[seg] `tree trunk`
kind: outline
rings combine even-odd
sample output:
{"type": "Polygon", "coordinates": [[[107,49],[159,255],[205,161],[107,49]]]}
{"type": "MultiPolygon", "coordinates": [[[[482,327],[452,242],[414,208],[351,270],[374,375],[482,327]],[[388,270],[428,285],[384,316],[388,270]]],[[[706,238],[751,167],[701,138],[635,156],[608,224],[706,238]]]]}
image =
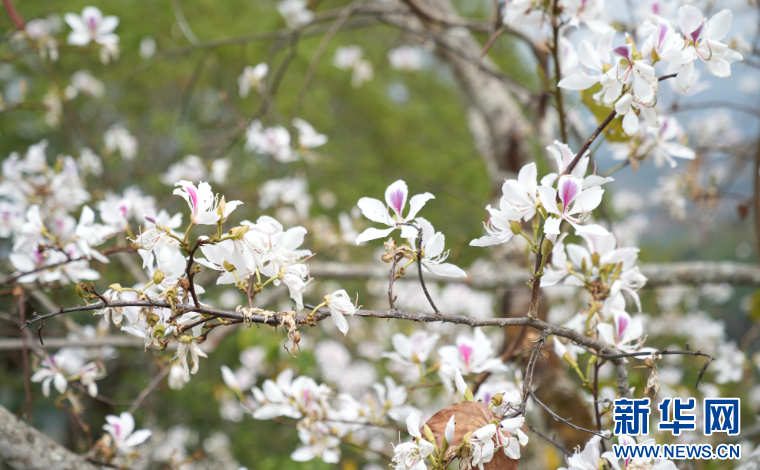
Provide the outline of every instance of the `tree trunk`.
{"type": "Polygon", "coordinates": [[[54,441],[16,416],[4,407],[0,406],[0,461],[4,462],[17,470],[98,470],[98,467],[54,441]]]}

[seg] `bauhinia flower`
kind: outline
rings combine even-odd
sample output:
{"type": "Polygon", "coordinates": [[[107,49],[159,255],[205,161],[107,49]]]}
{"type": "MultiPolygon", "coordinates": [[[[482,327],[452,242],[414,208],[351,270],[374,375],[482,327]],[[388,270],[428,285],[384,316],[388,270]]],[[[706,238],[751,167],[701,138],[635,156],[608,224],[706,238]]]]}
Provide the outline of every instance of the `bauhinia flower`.
{"type": "Polygon", "coordinates": [[[499,209],[492,208],[490,204],[485,209],[491,214],[488,222],[484,224],[488,235],[471,241],[470,246],[489,246],[504,243],[510,240],[514,234],[511,227],[511,221],[528,221],[535,216],[537,203],[537,168],[535,163],[530,163],[521,169],[516,180],[506,180],[502,187],[503,194],[500,200],[499,209]]]}
{"type": "Polygon", "coordinates": [[[246,98],[249,94],[251,89],[261,92],[264,87],[264,80],[268,74],[269,68],[267,63],[260,63],[254,67],[250,66],[245,67],[244,72],[238,77],[239,94],[241,98],[246,98]]]}
{"type": "Polygon", "coordinates": [[[177,356],[179,359],[182,366],[185,377],[189,379],[190,374],[194,374],[198,371],[200,362],[199,357],[207,358],[208,357],[200,348],[195,339],[187,335],[180,338],[179,345],[177,351],[177,356]],[[187,357],[188,353],[191,356],[192,368],[189,367],[187,357]]]}
{"type": "Polygon", "coordinates": [[[545,221],[544,230],[546,234],[559,235],[561,221],[565,220],[580,233],[589,233],[601,235],[608,234],[607,230],[598,225],[580,225],[584,220],[589,212],[599,206],[604,190],[598,186],[596,186],[583,190],[583,182],[579,177],[571,175],[560,176],[557,190],[547,186],[540,186],[538,190],[542,204],[548,213],[556,217],[550,217],[545,221]],[[555,201],[559,199],[559,204],[555,201]],[[575,215],[580,213],[580,217],[575,215]]]}
{"type": "Polygon", "coordinates": [[[135,431],[135,424],[133,416],[127,412],[122,412],[120,416],[112,415],[106,416],[107,423],[102,428],[111,435],[115,449],[125,454],[131,453],[137,445],[141,444],[147,440],[152,434],[152,430],[144,429],[135,431]]]}
{"type": "Polygon", "coordinates": [[[212,193],[211,186],[207,183],[201,182],[197,187],[190,181],[183,180],[176,183],[176,185],[181,187],[174,190],[173,194],[178,195],[186,200],[191,210],[191,219],[194,225],[216,225],[220,218],[226,220],[229,215],[242,201],[234,201],[226,202],[221,209],[217,194],[212,193]]]}
{"type": "Polygon", "coordinates": [[[326,135],[318,133],[311,124],[304,120],[299,118],[294,118],[292,122],[293,126],[298,130],[298,145],[303,150],[313,149],[321,146],[327,143],[328,139],[326,135]]]}
{"type": "Polygon", "coordinates": [[[381,356],[390,359],[401,364],[412,365],[423,363],[428,359],[436,343],[440,337],[438,333],[430,334],[424,330],[420,330],[408,337],[402,333],[395,333],[390,340],[394,348],[394,352],[383,352],[381,356]]]}
{"type": "Polygon", "coordinates": [[[401,237],[406,239],[415,238],[417,234],[417,229],[407,225],[400,225],[414,220],[417,214],[427,201],[435,197],[429,192],[413,196],[409,202],[410,209],[406,216],[401,215],[407,203],[408,189],[406,184],[402,179],[391,184],[386,190],[385,195],[386,205],[377,199],[366,197],[361,198],[357,204],[366,218],[376,222],[392,227],[387,229],[368,228],[357,237],[356,241],[357,245],[364,242],[388,236],[393,231],[397,228],[401,227],[401,237]],[[389,207],[393,210],[394,215],[389,214],[389,207]]]}
{"type": "Polygon", "coordinates": [[[689,44],[688,48],[693,54],[704,62],[709,72],[717,77],[724,78],[730,77],[731,73],[730,64],[743,59],[742,55],[738,52],[729,48],[726,44],[720,42],[727,34],[731,24],[732,14],[730,10],[726,9],[719,11],[708,21],[699,9],[690,5],[682,5],[678,11],[678,23],[689,44]]]}
{"type": "MultiPolygon", "coordinates": [[[[448,277],[466,277],[466,272],[453,264],[444,262],[448,257],[449,251],[444,252],[445,242],[445,236],[440,232],[436,232],[431,223],[423,218],[417,218],[416,221],[422,229],[422,265],[424,271],[429,271],[436,275],[448,277]]],[[[413,239],[412,241],[412,248],[416,251],[413,239]]]]}
{"type": "Polygon", "coordinates": [[[632,318],[627,312],[620,310],[615,310],[613,314],[614,320],[614,326],[608,323],[601,323],[596,326],[601,340],[624,352],[629,353],[635,352],[640,348],[644,341],[642,338],[643,332],[643,325],[640,317],[632,318]]]}
{"type": "Polygon", "coordinates": [[[31,380],[33,382],[42,382],[42,389],[44,397],[48,397],[50,393],[50,385],[53,384],[58,392],[62,394],[68,389],[68,380],[56,363],[55,356],[51,356],[42,360],[42,368],[32,375],[31,380]]]}
{"type": "Polygon", "coordinates": [[[601,440],[600,436],[596,435],[588,441],[582,452],[577,451],[572,455],[566,458],[569,468],[563,467],[557,470],[599,470],[600,451],[598,446],[601,440]]]}
{"type": "Polygon", "coordinates": [[[424,461],[435,449],[435,445],[422,437],[419,429],[420,425],[420,417],[415,413],[411,413],[407,419],[407,428],[408,432],[414,439],[413,441],[404,443],[394,447],[394,457],[391,459],[396,469],[423,470],[427,470],[427,467],[424,461]]]}
{"type": "Polygon", "coordinates": [[[497,428],[496,437],[496,442],[497,446],[502,448],[506,455],[510,458],[516,460],[520,458],[521,452],[521,446],[527,445],[529,438],[521,429],[524,423],[524,418],[523,416],[503,420],[497,428]]]}
{"type": "Polygon", "coordinates": [[[461,335],[457,337],[456,345],[449,345],[441,347],[438,352],[441,358],[439,373],[447,390],[453,391],[452,384],[454,380],[456,369],[460,370],[462,374],[479,373],[486,371],[493,372],[500,372],[507,371],[507,366],[497,357],[493,357],[494,353],[492,343],[480,329],[476,329],[473,338],[461,335]]]}
{"type": "Polygon", "coordinates": [[[83,9],[81,16],[73,13],[68,13],[64,15],[65,22],[72,28],[72,32],[68,36],[67,42],[72,45],[79,46],[84,46],[88,44],[92,41],[102,45],[116,45],[119,41],[119,37],[112,32],[118,27],[119,19],[115,16],[109,16],[103,17],[102,12],[97,7],[89,6],[83,9]]]}
{"type": "Polygon", "coordinates": [[[471,460],[472,466],[477,466],[480,470],[484,470],[484,465],[492,460],[496,449],[493,438],[497,431],[496,425],[490,424],[473,432],[469,441],[471,460]]]}
{"type": "Polygon", "coordinates": [[[325,302],[330,311],[331,317],[333,322],[344,335],[346,335],[349,328],[345,315],[352,315],[356,312],[356,308],[345,290],[341,289],[325,297],[325,302]]]}

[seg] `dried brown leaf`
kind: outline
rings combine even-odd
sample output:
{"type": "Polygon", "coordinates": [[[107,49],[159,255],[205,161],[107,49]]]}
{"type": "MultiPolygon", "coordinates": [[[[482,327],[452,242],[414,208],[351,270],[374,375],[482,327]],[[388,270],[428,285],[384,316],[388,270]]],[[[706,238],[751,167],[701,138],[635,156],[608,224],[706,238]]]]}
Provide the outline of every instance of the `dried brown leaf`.
{"type": "MultiPolygon", "coordinates": [[[[462,443],[464,435],[487,425],[494,420],[498,420],[499,416],[495,415],[489,410],[487,405],[481,402],[463,401],[452,405],[441,410],[430,418],[426,423],[433,433],[436,441],[436,446],[441,447],[446,426],[451,416],[455,416],[455,433],[453,442],[448,445],[456,447],[462,443]]],[[[507,457],[501,450],[496,453],[491,461],[483,466],[487,470],[517,470],[518,461],[507,457]]]]}

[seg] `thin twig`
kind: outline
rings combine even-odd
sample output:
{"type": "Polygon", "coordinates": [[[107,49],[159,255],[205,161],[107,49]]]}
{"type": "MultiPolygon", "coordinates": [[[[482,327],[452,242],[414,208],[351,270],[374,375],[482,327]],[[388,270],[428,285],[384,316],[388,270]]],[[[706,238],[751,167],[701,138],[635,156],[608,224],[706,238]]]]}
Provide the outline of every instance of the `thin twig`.
{"type": "Polygon", "coordinates": [[[610,438],[606,436],[601,432],[587,429],[580,427],[572,423],[570,419],[563,418],[557,414],[546,405],[537,398],[533,390],[529,390],[529,394],[532,399],[539,405],[547,411],[554,419],[562,422],[576,430],[599,436],[608,441],[610,438]]]}
{"type": "Polygon", "coordinates": [[[526,424],[529,429],[543,439],[562,452],[568,456],[572,456],[574,454],[559,444],[555,441],[534,428],[531,424],[526,424]]]}
{"type": "Polygon", "coordinates": [[[138,396],[129,408],[128,413],[132,414],[139,408],[141,404],[145,399],[160,383],[163,379],[169,372],[171,368],[166,365],[153,379],[148,385],[138,396]]]}

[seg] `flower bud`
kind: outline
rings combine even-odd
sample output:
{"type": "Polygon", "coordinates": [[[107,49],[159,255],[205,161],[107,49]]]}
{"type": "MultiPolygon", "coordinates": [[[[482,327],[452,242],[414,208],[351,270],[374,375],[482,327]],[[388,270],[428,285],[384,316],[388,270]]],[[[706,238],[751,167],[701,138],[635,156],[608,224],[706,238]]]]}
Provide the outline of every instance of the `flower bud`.
{"type": "Polygon", "coordinates": [[[156,326],[160,320],[159,316],[153,313],[152,313],[148,315],[146,319],[147,323],[151,326],[156,326]]]}
{"type": "Polygon", "coordinates": [[[109,286],[109,289],[111,289],[120,293],[124,292],[122,286],[118,283],[114,283],[109,286]]]}
{"type": "Polygon", "coordinates": [[[81,284],[76,284],[76,287],[75,287],[77,295],[82,298],[85,298],[86,296],[83,289],[81,284]]]}
{"type": "Polygon", "coordinates": [[[233,265],[226,261],[223,262],[223,267],[228,271],[230,272],[235,271],[236,267],[235,269],[234,265],[233,265]]]}
{"type": "Polygon", "coordinates": [[[179,339],[180,342],[184,344],[190,344],[192,343],[194,339],[192,336],[188,335],[182,335],[179,339]]]}
{"type": "Polygon", "coordinates": [[[164,280],[165,276],[162,270],[161,269],[157,269],[154,273],[152,279],[155,284],[159,284],[164,280]]]}
{"type": "Polygon", "coordinates": [[[427,424],[423,424],[423,431],[425,436],[428,441],[434,444],[435,444],[435,437],[430,428],[427,424]]]}
{"type": "Polygon", "coordinates": [[[600,257],[599,253],[596,253],[596,252],[592,254],[591,259],[593,265],[595,266],[599,266],[600,258],[600,257]]]}
{"type": "Polygon", "coordinates": [[[541,248],[541,254],[545,257],[549,255],[552,251],[554,246],[553,242],[547,238],[545,238],[542,243],[541,248]]]}
{"type": "Polygon", "coordinates": [[[513,234],[518,235],[522,232],[522,228],[520,222],[512,220],[511,222],[510,220],[510,227],[513,234]]]}
{"type": "Polygon", "coordinates": [[[164,324],[156,324],[153,331],[153,336],[158,339],[163,338],[166,328],[164,324]]]}
{"type": "Polygon", "coordinates": [[[241,226],[235,227],[229,230],[229,235],[231,239],[236,240],[242,240],[245,234],[246,234],[250,227],[247,225],[243,225],[241,226]]]}
{"type": "Polygon", "coordinates": [[[503,394],[501,393],[496,393],[491,399],[491,404],[496,407],[500,406],[503,400],[503,394]]]}
{"type": "Polygon", "coordinates": [[[226,208],[226,202],[224,197],[223,195],[221,199],[219,202],[217,213],[219,216],[223,218],[226,208]]]}

